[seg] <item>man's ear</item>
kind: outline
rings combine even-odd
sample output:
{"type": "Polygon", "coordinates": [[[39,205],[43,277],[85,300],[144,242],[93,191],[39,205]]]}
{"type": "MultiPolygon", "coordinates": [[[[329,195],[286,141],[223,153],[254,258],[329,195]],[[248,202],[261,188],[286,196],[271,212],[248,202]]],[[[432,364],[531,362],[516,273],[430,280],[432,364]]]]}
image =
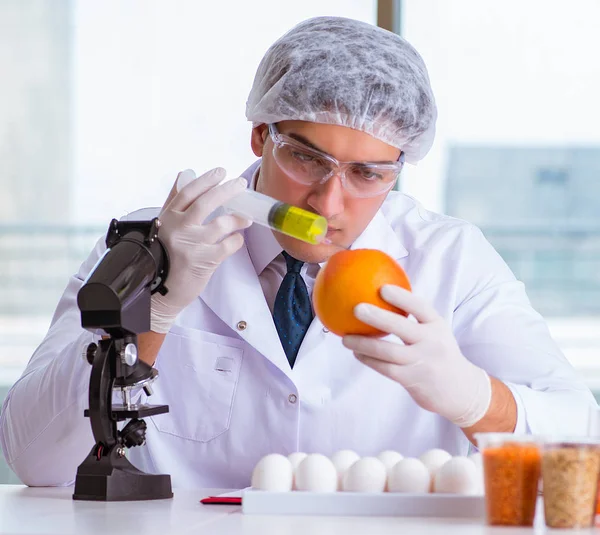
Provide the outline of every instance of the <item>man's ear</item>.
{"type": "Polygon", "coordinates": [[[268,135],[268,128],[266,124],[261,124],[256,127],[252,129],[251,138],[251,147],[254,154],[258,157],[262,157],[265,143],[268,135]]]}

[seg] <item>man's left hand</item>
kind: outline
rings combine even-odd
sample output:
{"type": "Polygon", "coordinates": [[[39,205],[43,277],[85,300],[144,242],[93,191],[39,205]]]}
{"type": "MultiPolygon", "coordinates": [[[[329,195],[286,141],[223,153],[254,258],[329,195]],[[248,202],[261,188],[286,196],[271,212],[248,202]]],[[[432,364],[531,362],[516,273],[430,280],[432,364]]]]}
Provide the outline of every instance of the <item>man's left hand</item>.
{"type": "Polygon", "coordinates": [[[377,371],[402,385],[422,408],[440,414],[462,428],[470,427],[483,418],[490,407],[492,392],[490,378],[486,372],[469,361],[462,353],[450,327],[431,305],[411,292],[397,286],[387,285],[380,290],[381,297],[387,302],[413,316],[414,320],[370,304],[362,303],[355,307],[355,316],[360,320],[386,333],[396,335],[405,344],[370,337],[351,335],[342,337],[344,346],[353,351],[357,359],[377,371]]]}

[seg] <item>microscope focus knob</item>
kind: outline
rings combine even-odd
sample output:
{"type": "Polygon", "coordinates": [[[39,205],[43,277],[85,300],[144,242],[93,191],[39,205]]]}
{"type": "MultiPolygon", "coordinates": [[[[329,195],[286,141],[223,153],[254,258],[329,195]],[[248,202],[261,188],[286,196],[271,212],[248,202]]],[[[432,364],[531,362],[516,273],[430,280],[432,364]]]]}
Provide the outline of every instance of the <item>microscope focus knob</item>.
{"type": "Polygon", "coordinates": [[[131,343],[128,343],[123,350],[121,357],[123,363],[129,366],[133,366],[137,362],[138,358],[137,348],[135,344],[131,343]]]}
{"type": "Polygon", "coordinates": [[[146,424],[144,420],[132,419],[120,432],[123,443],[127,448],[143,445],[145,442],[146,424]]]}
{"type": "Polygon", "coordinates": [[[82,355],[84,359],[85,360],[91,365],[92,365],[98,348],[97,344],[93,343],[91,343],[83,350],[82,355]]]}

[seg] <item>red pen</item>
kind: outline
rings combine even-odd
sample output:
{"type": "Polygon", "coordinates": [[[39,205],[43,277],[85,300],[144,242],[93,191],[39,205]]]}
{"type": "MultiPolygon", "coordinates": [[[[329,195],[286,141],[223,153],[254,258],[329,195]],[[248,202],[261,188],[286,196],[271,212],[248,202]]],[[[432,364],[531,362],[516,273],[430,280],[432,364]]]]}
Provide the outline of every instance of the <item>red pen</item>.
{"type": "Polygon", "coordinates": [[[235,505],[242,505],[242,498],[238,496],[210,496],[200,500],[200,503],[205,504],[214,504],[235,505]]]}

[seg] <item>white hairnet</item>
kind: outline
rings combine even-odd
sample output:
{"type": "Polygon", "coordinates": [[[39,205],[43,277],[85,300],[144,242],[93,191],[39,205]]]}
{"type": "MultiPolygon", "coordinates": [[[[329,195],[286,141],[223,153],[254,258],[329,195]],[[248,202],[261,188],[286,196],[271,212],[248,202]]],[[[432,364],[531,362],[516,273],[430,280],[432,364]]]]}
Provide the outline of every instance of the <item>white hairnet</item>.
{"type": "Polygon", "coordinates": [[[297,120],[340,125],[363,131],[388,144],[404,151],[406,162],[417,163],[430,149],[435,135],[436,107],[426,68],[422,58],[408,42],[396,34],[366,23],[339,17],[318,17],[304,21],[289,31],[271,46],[260,63],[246,105],[246,117],[255,124],[274,123],[285,120],[297,120]]]}

